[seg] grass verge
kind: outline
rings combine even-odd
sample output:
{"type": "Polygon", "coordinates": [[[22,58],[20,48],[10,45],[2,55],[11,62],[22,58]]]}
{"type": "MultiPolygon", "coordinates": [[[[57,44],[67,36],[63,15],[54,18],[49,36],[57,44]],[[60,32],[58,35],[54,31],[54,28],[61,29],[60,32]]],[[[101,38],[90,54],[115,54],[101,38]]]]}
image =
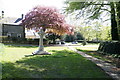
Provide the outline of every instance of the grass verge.
{"type": "Polygon", "coordinates": [[[106,54],[100,53],[95,49],[99,48],[97,46],[95,47],[83,47],[85,48],[81,47],[80,47],[75,48],[79,51],[85,52],[85,53],[94,57],[102,60],[109,63],[113,64],[115,67],[117,64],[117,59],[119,59],[115,57],[111,54],[106,54]]]}
{"type": "Polygon", "coordinates": [[[67,49],[66,47],[45,47],[45,50],[54,54],[50,55],[43,55],[27,56],[27,57],[24,55],[30,55],[32,51],[36,50],[38,48],[36,47],[22,47],[6,46],[5,51],[5,55],[4,53],[2,62],[3,66],[3,78],[98,78],[111,79],[107,74],[93,63],[80,55],[67,49]],[[9,58],[7,59],[4,58],[9,58]]]}

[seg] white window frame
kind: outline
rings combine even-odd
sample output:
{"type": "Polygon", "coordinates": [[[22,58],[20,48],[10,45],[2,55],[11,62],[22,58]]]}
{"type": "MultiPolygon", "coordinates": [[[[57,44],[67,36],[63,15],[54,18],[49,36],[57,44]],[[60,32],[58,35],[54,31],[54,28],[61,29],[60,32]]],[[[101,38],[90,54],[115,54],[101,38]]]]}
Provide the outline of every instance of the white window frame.
{"type": "Polygon", "coordinates": [[[21,38],[21,34],[17,34],[17,37],[21,38]]]}
{"type": "Polygon", "coordinates": [[[7,33],[7,37],[11,37],[11,33],[7,33]]]}

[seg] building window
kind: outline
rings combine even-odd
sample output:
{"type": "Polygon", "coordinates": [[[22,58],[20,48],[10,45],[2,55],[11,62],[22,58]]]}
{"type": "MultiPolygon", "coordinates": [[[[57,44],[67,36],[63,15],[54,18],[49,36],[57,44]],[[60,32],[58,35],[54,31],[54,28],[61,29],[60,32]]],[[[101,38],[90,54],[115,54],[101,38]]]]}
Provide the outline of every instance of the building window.
{"type": "Polygon", "coordinates": [[[11,37],[11,33],[7,33],[7,37],[11,37]]]}
{"type": "Polygon", "coordinates": [[[21,34],[17,34],[17,37],[21,38],[21,34]]]}

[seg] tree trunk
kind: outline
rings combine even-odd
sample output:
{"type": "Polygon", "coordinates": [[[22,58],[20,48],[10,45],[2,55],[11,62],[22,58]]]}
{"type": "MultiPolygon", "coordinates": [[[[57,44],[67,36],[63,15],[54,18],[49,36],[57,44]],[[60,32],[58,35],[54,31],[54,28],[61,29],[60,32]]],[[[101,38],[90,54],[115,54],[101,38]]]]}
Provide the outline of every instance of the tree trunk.
{"type": "Polygon", "coordinates": [[[112,2],[110,3],[111,11],[111,32],[112,40],[119,40],[118,33],[117,23],[115,15],[115,10],[114,3],[112,2]]]}
{"type": "Polygon", "coordinates": [[[117,19],[117,26],[118,30],[119,42],[120,40],[120,0],[117,4],[116,2],[116,7],[117,19]]]}
{"type": "Polygon", "coordinates": [[[56,43],[55,39],[56,41],[56,36],[57,35],[53,34],[53,39],[52,40],[54,45],[56,43]]]}

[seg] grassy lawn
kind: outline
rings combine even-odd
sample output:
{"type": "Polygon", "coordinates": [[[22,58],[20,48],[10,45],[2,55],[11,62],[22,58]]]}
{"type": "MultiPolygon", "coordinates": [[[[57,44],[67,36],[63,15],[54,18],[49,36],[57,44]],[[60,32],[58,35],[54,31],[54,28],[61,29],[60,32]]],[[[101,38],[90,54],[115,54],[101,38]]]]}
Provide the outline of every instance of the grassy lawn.
{"type": "Polygon", "coordinates": [[[98,50],[99,44],[92,44],[90,43],[84,46],[80,45],[82,46],[78,47],[76,45],[76,49],[78,49],[90,51],[94,51],[98,50]]]}
{"type": "Polygon", "coordinates": [[[75,48],[79,51],[85,52],[87,54],[102,60],[109,62],[111,62],[110,59],[106,58],[105,55],[101,54],[97,52],[96,52],[99,46],[99,44],[89,44],[89,45],[78,47],[75,48]]]}
{"type": "Polygon", "coordinates": [[[80,51],[85,52],[85,53],[94,57],[100,59],[104,61],[110,62],[110,60],[104,57],[104,55],[99,53],[95,51],[86,50],[78,49],[76,50],[80,51]]]}
{"type": "Polygon", "coordinates": [[[0,43],[0,56],[1,56],[4,50],[4,45],[0,43]]]}
{"type": "Polygon", "coordinates": [[[67,49],[67,47],[45,47],[45,50],[54,54],[50,55],[39,55],[31,56],[31,54],[35,49],[36,51],[37,47],[23,47],[9,46],[5,46],[4,54],[3,55],[2,54],[3,58],[1,61],[3,65],[3,73],[2,77],[5,78],[110,78],[107,74],[93,63],[90,61],[84,58],[80,55],[67,49]]]}
{"type": "Polygon", "coordinates": [[[87,45],[78,47],[74,47],[79,51],[81,51],[86,53],[97,58],[100,58],[100,56],[94,52],[98,50],[99,44],[89,44],[87,45]]]}

